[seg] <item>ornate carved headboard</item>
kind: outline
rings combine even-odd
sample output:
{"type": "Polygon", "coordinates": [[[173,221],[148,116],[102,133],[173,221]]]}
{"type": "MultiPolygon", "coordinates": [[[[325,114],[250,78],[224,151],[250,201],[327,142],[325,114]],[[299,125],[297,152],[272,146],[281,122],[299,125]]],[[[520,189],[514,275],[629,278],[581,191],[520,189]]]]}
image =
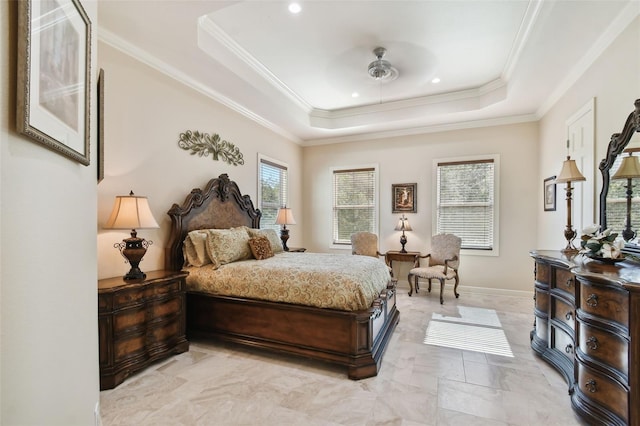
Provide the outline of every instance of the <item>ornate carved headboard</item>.
{"type": "Polygon", "coordinates": [[[196,188],[191,191],[181,206],[174,204],[168,212],[172,222],[169,240],[165,253],[165,268],[169,270],[181,270],[184,264],[183,249],[183,242],[188,232],[199,229],[225,229],[244,225],[253,228],[259,228],[261,216],[260,209],[255,209],[253,203],[248,195],[242,195],[235,181],[230,181],[227,174],[222,174],[217,178],[211,179],[204,189],[196,188]]]}

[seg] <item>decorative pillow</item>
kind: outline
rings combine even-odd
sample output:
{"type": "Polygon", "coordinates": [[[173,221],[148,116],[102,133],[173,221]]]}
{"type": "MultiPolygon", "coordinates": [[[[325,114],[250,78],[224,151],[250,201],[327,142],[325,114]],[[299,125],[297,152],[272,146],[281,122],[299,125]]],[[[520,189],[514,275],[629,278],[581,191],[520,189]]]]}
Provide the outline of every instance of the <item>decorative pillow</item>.
{"type": "Polygon", "coordinates": [[[196,230],[188,233],[183,244],[183,251],[185,262],[185,266],[195,266],[199,267],[211,263],[211,260],[208,255],[206,247],[207,239],[207,231],[196,230]]]}
{"type": "Polygon", "coordinates": [[[266,237],[263,236],[259,237],[254,237],[249,239],[249,244],[251,251],[253,255],[257,260],[261,260],[269,258],[274,256],[269,239],[266,237]]]}
{"type": "Polygon", "coordinates": [[[222,265],[236,261],[248,259],[252,257],[251,251],[248,243],[249,239],[249,235],[244,227],[227,229],[213,229],[207,230],[207,242],[206,246],[209,257],[216,268],[222,265]]]}
{"type": "Polygon", "coordinates": [[[251,237],[258,237],[263,236],[267,238],[271,244],[271,248],[274,254],[279,253],[284,251],[280,237],[278,235],[276,230],[272,229],[259,229],[247,228],[247,231],[251,237]]]}

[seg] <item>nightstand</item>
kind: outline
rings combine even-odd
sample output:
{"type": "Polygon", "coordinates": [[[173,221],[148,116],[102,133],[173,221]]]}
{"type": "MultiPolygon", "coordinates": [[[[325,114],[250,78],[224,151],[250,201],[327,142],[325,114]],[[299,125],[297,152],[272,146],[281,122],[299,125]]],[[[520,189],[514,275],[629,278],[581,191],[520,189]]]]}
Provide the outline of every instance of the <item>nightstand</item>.
{"type": "Polygon", "coordinates": [[[306,250],[306,248],[292,247],[294,248],[289,248],[288,252],[295,252],[299,253],[307,251],[306,250]]]}
{"type": "Polygon", "coordinates": [[[188,351],[189,346],[185,332],[185,279],[189,272],[153,271],[147,273],[145,280],[125,281],[120,277],[98,280],[99,361],[100,367],[100,390],[104,390],[114,388],[132,374],[167,356],[188,351]]]}
{"type": "MultiPolygon", "coordinates": [[[[387,251],[385,254],[385,262],[391,269],[393,261],[404,262],[409,262],[413,263],[417,260],[418,264],[415,266],[419,266],[419,260],[420,252],[409,251],[405,252],[397,251],[387,251]]],[[[413,285],[410,281],[409,284],[410,288],[409,295],[410,295],[414,292],[413,285]]]]}

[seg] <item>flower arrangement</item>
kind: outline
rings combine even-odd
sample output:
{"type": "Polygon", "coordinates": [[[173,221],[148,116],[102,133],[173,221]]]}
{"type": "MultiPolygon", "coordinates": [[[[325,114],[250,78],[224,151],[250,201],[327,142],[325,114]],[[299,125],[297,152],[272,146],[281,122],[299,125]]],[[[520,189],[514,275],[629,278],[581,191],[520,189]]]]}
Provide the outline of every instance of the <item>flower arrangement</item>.
{"type": "Polygon", "coordinates": [[[580,253],[584,254],[590,257],[610,259],[621,259],[625,257],[621,251],[624,247],[624,240],[618,237],[618,233],[612,233],[608,228],[600,233],[600,227],[594,224],[583,229],[581,237],[581,248],[580,253]]]}

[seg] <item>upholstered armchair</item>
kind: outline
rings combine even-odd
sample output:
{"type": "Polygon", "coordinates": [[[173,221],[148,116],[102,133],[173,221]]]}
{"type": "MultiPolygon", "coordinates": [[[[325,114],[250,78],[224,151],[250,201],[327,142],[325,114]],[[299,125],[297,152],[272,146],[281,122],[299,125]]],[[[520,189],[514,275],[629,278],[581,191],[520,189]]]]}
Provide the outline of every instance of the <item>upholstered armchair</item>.
{"type": "Polygon", "coordinates": [[[352,253],[354,255],[361,255],[375,257],[385,257],[385,262],[389,268],[392,278],[393,276],[393,271],[387,262],[385,254],[379,252],[378,247],[378,239],[377,235],[369,232],[357,232],[351,235],[352,253]]]}
{"type": "Polygon", "coordinates": [[[462,239],[452,234],[439,234],[432,237],[432,243],[431,252],[423,256],[416,256],[414,267],[408,274],[408,280],[411,286],[412,278],[417,292],[419,288],[419,279],[429,279],[429,284],[428,291],[431,292],[431,280],[436,279],[440,281],[440,304],[443,304],[443,293],[445,281],[455,279],[454,291],[455,297],[458,298],[457,288],[459,283],[459,277],[458,273],[461,242],[462,239]],[[428,266],[424,267],[419,267],[420,259],[428,258],[428,266]]]}

